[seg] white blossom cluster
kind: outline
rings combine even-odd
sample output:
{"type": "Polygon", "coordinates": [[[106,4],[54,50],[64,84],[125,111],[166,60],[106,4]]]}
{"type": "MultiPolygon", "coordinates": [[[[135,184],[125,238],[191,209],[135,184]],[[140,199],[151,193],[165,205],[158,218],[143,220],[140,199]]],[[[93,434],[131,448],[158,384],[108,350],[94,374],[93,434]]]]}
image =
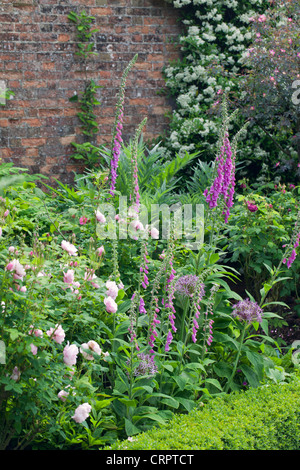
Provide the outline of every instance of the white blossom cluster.
{"type": "Polygon", "coordinates": [[[173,0],[174,7],[180,9],[189,6],[189,16],[183,20],[185,32],[180,38],[180,44],[184,59],[177,64],[168,66],[165,71],[166,86],[176,98],[176,108],[173,112],[170,137],[167,146],[171,151],[175,151],[183,154],[187,151],[196,150],[195,140],[206,146],[210,145],[207,136],[215,136],[217,131],[216,120],[206,112],[220,99],[218,94],[222,91],[228,92],[236,86],[233,76],[240,68],[243,56],[252,38],[252,34],[249,30],[250,19],[257,13],[268,6],[268,0],[246,0],[242,2],[235,0],[173,0]]]}

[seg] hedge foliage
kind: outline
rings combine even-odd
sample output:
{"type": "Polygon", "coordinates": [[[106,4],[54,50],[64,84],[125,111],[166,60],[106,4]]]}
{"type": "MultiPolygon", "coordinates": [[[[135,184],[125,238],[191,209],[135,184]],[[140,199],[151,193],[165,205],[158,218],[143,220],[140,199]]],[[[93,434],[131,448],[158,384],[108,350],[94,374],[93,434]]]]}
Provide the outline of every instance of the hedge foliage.
{"type": "Polygon", "coordinates": [[[300,380],[296,379],[288,383],[277,385],[266,385],[243,392],[236,392],[222,397],[216,398],[199,409],[191,411],[188,415],[176,415],[167,426],[153,429],[133,437],[129,440],[115,443],[110,449],[129,450],[268,450],[298,450],[300,446],[300,380]]]}

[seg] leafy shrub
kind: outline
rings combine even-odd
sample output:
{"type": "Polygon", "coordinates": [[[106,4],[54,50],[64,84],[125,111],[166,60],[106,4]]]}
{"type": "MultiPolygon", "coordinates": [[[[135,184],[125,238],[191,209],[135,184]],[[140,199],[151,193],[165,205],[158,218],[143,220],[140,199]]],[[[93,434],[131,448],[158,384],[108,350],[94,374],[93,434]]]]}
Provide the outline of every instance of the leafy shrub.
{"type": "MultiPolygon", "coordinates": [[[[0,298],[2,313],[0,317],[1,351],[5,348],[6,357],[0,370],[1,448],[24,448],[29,444],[34,448],[96,448],[150,429],[158,423],[166,425],[173,415],[190,412],[199,403],[220,394],[258,386],[268,378],[279,383],[289,378],[289,372],[299,365],[286,354],[279,365],[277,354],[283,354],[276,341],[268,336],[268,326],[275,313],[264,311],[270,305],[266,296],[277,280],[277,270],[264,284],[260,303],[245,299],[230,289],[228,283],[238,272],[224,263],[224,251],[219,247],[220,235],[225,228],[233,209],[235,188],[235,164],[238,134],[230,144],[226,105],[217,147],[219,152],[203,195],[206,206],[203,240],[197,239],[195,251],[187,235],[196,235],[186,225],[183,235],[176,222],[182,208],[178,204],[171,215],[169,206],[164,217],[148,215],[149,201],[159,202],[160,193],[174,194],[177,172],[192,161],[193,155],[160,166],[160,153],[149,152],[153,167],[152,174],[139,144],[139,138],[145,119],[138,128],[132,145],[121,150],[124,91],[120,90],[112,145],[107,162],[111,166],[100,171],[93,170],[79,177],[75,188],[58,182],[56,190],[47,185],[50,195],[26,181],[22,187],[8,189],[0,200],[0,298]],[[121,207],[123,189],[127,208],[121,207]],[[162,190],[165,179],[169,186],[162,190]]],[[[191,214],[200,231],[204,221],[191,214]]]]}
{"type": "Polygon", "coordinates": [[[299,427],[300,417],[300,381],[298,377],[290,383],[282,385],[268,385],[242,392],[232,394],[214,399],[199,409],[195,409],[187,415],[174,417],[166,427],[154,429],[123,442],[118,442],[109,448],[113,450],[135,450],[139,449],[170,450],[298,450],[300,442],[300,431],[299,427]]]}
{"type": "MultiPolygon", "coordinates": [[[[283,185],[270,183],[253,187],[246,187],[242,194],[238,195],[227,227],[224,232],[226,237],[223,243],[227,245],[228,259],[239,270],[246,289],[259,301],[261,285],[267,281],[272,265],[279,265],[284,258],[286,249],[290,242],[293,229],[296,225],[299,208],[299,188],[292,184],[283,185]]],[[[299,262],[297,258],[294,265],[289,267],[282,262],[280,268],[280,277],[287,281],[273,287],[270,296],[274,301],[289,295],[296,296],[299,267],[299,262]]]]}

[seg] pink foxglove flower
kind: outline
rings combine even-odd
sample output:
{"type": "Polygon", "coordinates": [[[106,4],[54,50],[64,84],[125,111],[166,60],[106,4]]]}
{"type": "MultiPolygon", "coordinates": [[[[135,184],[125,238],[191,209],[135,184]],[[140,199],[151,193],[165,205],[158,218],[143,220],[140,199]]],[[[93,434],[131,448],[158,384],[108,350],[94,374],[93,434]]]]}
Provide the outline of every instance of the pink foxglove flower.
{"type": "Polygon", "coordinates": [[[105,252],[104,246],[102,245],[101,247],[97,248],[96,252],[99,257],[101,257],[105,252]]]}
{"type": "Polygon", "coordinates": [[[64,239],[61,243],[61,247],[66,251],[67,251],[69,255],[73,256],[77,256],[77,250],[75,246],[69,242],[65,240],[64,239]]]}
{"type": "Polygon", "coordinates": [[[49,337],[59,344],[60,344],[64,341],[65,337],[65,333],[61,325],[56,325],[55,328],[51,328],[46,332],[49,337]]]}
{"type": "Polygon", "coordinates": [[[75,344],[69,345],[69,340],[63,351],[64,361],[65,364],[69,366],[75,365],[77,360],[77,356],[79,352],[78,348],[75,344]]]}
{"type": "Polygon", "coordinates": [[[256,212],[258,209],[258,207],[254,204],[250,202],[245,203],[247,204],[247,207],[250,212],[256,212]]]}
{"type": "Polygon", "coordinates": [[[165,352],[168,352],[170,349],[170,345],[172,341],[173,337],[171,331],[169,331],[167,337],[167,339],[165,347],[165,352]]]}
{"type": "Polygon", "coordinates": [[[296,258],[296,253],[295,249],[293,249],[291,254],[287,262],[287,265],[288,269],[289,269],[296,258]]]}
{"type": "Polygon", "coordinates": [[[92,340],[90,341],[87,342],[89,343],[83,343],[81,346],[80,351],[85,358],[85,359],[89,360],[93,360],[94,358],[95,357],[91,354],[88,354],[85,350],[90,351],[99,355],[101,355],[102,350],[101,349],[98,343],[92,340]]]}
{"type": "Polygon", "coordinates": [[[106,307],[107,312],[110,313],[116,313],[118,307],[115,301],[112,297],[109,296],[104,299],[104,303],[106,307]]]}
{"type": "Polygon", "coordinates": [[[87,403],[83,403],[85,404],[80,405],[76,408],[75,413],[72,417],[76,423],[81,423],[87,419],[92,409],[92,407],[87,403]]]}

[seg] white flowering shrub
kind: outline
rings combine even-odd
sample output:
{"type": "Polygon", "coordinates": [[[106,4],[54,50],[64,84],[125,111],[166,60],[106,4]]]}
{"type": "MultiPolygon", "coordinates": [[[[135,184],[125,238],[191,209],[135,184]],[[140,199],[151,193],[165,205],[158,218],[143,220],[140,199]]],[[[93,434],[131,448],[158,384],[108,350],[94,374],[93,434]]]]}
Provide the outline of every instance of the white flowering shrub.
{"type": "MultiPolygon", "coordinates": [[[[182,11],[184,31],[179,40],[182,56],[178,62],[170,64],[164,70],[166,85],[171,95],[176,98],[176,108],[172,113],[170,125],[170,134],[165,143],[167,154],[172,155],[173,151],[183,155],[186,151],[207,150],[208,154],[203,159],[210,159],[214,156],[211,152],[211,146],[214,142],[220,120],[212,113],[219,102],[219,95],[224,92],[228,94],[239,92],[239,82],[238,77],[242,67],[242,58],[254,36],[249,27],[251,17],[259,12],[263,12],[270,3],[265,0],[250,0],[246,1],[226,0],[173,0],[174,7],[182,11]]],[[[243,145],[243,160],[254,151],[251,144],[248,149],[243,145]]],[[[260,149],[258,144],[257,152],[264,154],[264,150],[260,149]]]]}

